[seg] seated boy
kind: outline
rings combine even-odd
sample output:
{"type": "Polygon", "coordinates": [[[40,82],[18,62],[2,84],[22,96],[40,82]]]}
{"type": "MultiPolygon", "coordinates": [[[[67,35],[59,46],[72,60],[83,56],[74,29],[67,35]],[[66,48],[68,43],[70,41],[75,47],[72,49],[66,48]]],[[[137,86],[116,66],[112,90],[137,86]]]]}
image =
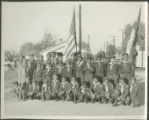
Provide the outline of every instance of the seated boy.
{"type": "Polygon", "coordinates": [[[121,104],[126,105],[128,102],[128,98],[127,100],[129,93],[129,86],[126,82],[126,79],[122,78],[121,77],[119,83],[116,87],[116,93],[115,91],[116,100],[114,104],[112,105],[116,106],[121,104]]]}
{"type": "Polygon", "coordinates": [[[103,104],[104,100],[104,92],[103,85],[100,83],[102,82],[100,78],[99,80],[99,78],[95,76],[93,79],[93,81],[91,89],[91,98],[92,102],[96,102],[95,101],[100,103],[101,101],[103,104]]]}
{"type": "Polygon", "coordinates": [[[48,87],[47,85],[47,91],[45,93],[45,98],[46,100],[50,100],[52,98],[51,85],[50,87],[47,83],[48,87]]]}
{"type": "Polygon", "coordinates": [[[112,82],[113,81],[111,81],[107,78],[106,77],[103,83],[104,92],[105,102],[109,102],[108,101],[112,102],[112,95],[114,91],[114,86],[112,82]]]}
{"type": "Polygon", "coordinates": [[[35,82],[33,81],[32,85],[33,89],[32,98],[35,99],[40,99],[40,95],[41,97],[40,92],[39,85],[35,82]]]}
{"type": "Polygon", "coordinates": [[[19,98],[20,92],[20,87],[18,83],[19,82],[14,82],[14,92],[15,96],[19,98]]]}
{"type": "Polygon", "coordinates": [[[58,100],[58,96],[60,85],[60,80],[59,82],[57,74],[54,74],[53,77],[53,79],[51,83],[51,86],[52,98],[58,100]]]}
{"type": "Polygon", "coordinates": [[[29,77],[27,77],[26,82],[26,92],[27,98],[32,99],[34,99],[32,97],[33,93],[33,89],[32,85],[29,80],[29,77]]]}
{"type": "Polygon", "coordinates": [[[22,84],[21,89],[21,99],[24,100],[27,98],[27,82],[26,81],[22,84]]]}
{"type": "Polygon", "coordinates": [[[66,77],[62,77],[62,81],[60,85],[60,89],[58,95],[60,99],[65,100],[69,100],[70,99],[69,96],[71,89],[70,83],[69,82],[67,78],[66,77]]]}
{"type": "Polygon", "coordinates": [[[45,80],[41,88],[41,96],[42,100],[45,100],[46,98],[46,94],[48,90],[48,85],[46,81],[45,80]]]}
{"type": "Polygon", "coordinates": [[[70,96],[74,103],[77,103],[78,99],[79,101],[80,93],[80,87],[79,83],[74,76],[73,78],[72,76],[71,81],[71,95],[70,96]]]}
{"type": "Polygon", "coordinates": [[[86,102],[87,103],[89,101],[90,97],[90,89],[88,84],[90,83],[86,81],[84,81],[81,86],[81,92],[80,101],[82,102],[86,102]]]}
{"type": "Polygon", "coordinates": [[[139,105],[139,102],[137,98],[138,92],[138,87],[136,81],[136,79],[137,78],[133,77],[130,82],[130,94],[129,98],[131,103],[133,107],[135,107],[139,105]]]}

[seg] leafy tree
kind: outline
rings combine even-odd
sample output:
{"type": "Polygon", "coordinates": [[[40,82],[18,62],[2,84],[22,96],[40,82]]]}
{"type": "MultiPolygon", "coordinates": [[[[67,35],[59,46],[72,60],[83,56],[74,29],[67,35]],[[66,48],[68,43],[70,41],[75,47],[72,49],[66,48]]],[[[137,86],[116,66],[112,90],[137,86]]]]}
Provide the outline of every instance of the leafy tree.
{"type": "Polygon", "coordinates": [[[5,53],[5,60],[12,61],[14,60],[17,55],[17,53],[13,50],[6,50],[5,53]]]}
{"type": "MultiPolygon", "coordinates": [[[[44,35],[44,36],[41,41],[40,41],[35,44],[31,42],[25,43],[21,46],[20,53],[22,55],[27,56],[33,54],[38,55],[39,51],[40,51],[49,47],[51,47],[55,45],[58,40],[56,36],[54,36],[50,33],[49,32],[45,32],[44,35]]],[[[63,41],[63,39],[59,39],[59,41],[63,41]]]]}
{"type": "Polygon", "coordinates": [[[43,39],[41,43],[43,47],[43,49],[45,49],[49,47],[54,46],[56,43],[57,39],[54,35],[53,37],[51,33],[44,33],[44,35],[43,39]]]}
{"type": "Polygon", "coordinates": [[[24,56],[30,55],[35,53],[36,52],[34,48],[34,44],[31,42],[27,42],[29,43],[25,43],[21,46],[20,50],[20,54],[24,56]]]}
{"type": "MultiPolygon", "coordinates": [[[[137,25],[137,21],[136,21],[132,24],[134,25],[127,24],[124,29],[124,33],[123,44],[123,52],[125,52],[127,48],[127,44],[130,38],[133,27],[136,31],[137,25]]],[[[136,44],[140,46],[140,50],[144,50],[145,46],[145,38],[144,40],[145,36],[145,27],[144,23],[140,22],[139,27],[137,38],[137,40],[136,44]]]]}

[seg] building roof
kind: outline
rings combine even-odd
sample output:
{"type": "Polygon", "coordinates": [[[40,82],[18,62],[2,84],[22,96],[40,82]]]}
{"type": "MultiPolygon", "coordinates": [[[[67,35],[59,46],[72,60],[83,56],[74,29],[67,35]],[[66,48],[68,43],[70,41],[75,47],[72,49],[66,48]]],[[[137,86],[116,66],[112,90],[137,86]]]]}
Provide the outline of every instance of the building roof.
{"type": "Polygon", "coordinates": [[[53,51],[53,52],[63,48],[65,47],[67,41],[63,41],[63,42],[57,44],[51,47],[49,47],[40,51],[39,53],[42,53],[48,51],[53,51]]]}

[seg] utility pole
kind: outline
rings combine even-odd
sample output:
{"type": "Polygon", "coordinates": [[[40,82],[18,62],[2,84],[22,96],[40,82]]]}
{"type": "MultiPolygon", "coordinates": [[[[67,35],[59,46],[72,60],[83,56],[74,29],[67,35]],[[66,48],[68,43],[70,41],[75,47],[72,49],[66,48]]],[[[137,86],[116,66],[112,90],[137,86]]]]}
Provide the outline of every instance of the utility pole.
{"type": "Polygon", "coordinates": [[[89,53],[91,51],[90,46],[90,35],[88,35],[88,41],[89,53]]]}
{"type": "Polygon", "coordinates": [[[43,47],[43,51],[45,47],[44,48],[45,39],[45,35],[43,39],[43,45],[42,43],[43,47]]]}
{"type": "Polygon", "coordinates": [[[116,47],[115,44],[115,36],[113,35],[114,36],[109,36],[113,38],[112,41],[113,39],[113,43],[114,47],[116,47]]]}
{"type": "Polygon", "coordinates": [[[109,41],[103,41],[107,44],[105,44],[106,48],[105,46],[106,52],[107,54],[108,49],[108,45],[109,47],[108,42],[109,41]]]}
{"type": "Polygon", "coordinates": [[[121,47],[123,51],[123,43],[124,33],[124,29],[119,29],[120,32],[121,30],[121,37],[122,35],[121,42],[121,47]]]}
{"type": "Polygon", "coordinates": [[[90,48],[90,35],[88,35],[88,44],[90,48]]]}
{"type": "Polygon", "coordinates": [[[104,42],[104,51],[106,54],[106,44],[104,42]]]}
{"type": "Polygon", "coordinates": [[[81,52],[82,42],[82,30],[81,25],[82,27],[81,20],[81,5],[79,5],[79,51],[81,54],[82,50],[81,52]]]}

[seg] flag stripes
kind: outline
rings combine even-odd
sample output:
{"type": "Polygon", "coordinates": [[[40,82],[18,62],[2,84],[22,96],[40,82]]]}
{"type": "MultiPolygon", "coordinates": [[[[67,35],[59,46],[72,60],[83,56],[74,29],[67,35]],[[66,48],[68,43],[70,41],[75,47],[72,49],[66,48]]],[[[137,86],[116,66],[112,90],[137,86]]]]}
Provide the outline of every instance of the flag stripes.
{"type": "Polygon", "coordinates": [[[73,52],[77,52],[77,48],[76,35],[75,19],[75,11],[73,11],[73,16],[71,25],[69,33],[68,41],[65,48],[64,54],[66,58],[67,59],[73,52]]]}

